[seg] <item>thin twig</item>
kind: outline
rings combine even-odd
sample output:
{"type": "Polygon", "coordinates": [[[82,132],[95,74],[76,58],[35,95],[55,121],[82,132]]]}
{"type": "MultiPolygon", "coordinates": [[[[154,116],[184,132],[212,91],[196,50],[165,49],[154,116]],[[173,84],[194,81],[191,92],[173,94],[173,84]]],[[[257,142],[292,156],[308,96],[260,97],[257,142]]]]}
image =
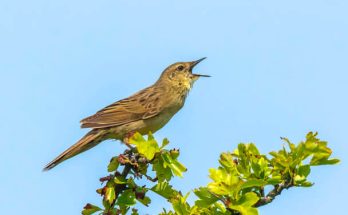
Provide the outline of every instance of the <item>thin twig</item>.
{"type": "Polygon", "coordinates": [[[265,197],[261,197],[259,201],[254,205],[254,207],[258,207],[263,206],[270,203],[274,200],[276,196],[280,195],[284,189],[289,189],[287,188],[293,187],[293,183],[290,181],[285,183],[279,184],[274,186],[274,189],[269,192],[265,197]]]}
{"type": "Polygon", "coordinates": [[[153,178],[145,174],[144,176],[149,180],[152,182],[157,182],[158,180],[158,178],[157,177],[153,178]]]}

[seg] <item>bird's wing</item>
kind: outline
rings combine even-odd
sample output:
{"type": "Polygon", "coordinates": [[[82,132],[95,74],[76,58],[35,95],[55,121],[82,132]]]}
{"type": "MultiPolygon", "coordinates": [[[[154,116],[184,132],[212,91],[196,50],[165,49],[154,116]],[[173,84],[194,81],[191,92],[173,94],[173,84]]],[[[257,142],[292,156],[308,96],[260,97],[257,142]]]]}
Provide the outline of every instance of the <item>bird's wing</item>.
{"type": "Polygon", "coordinates": [[[95,114],[82,120],[81,121],[81,128],[103,128],[122,125],[138,120],[150,118],[160,114],[162,105],[159,104],[160,100],[160,93],[152,87],[149,87],[127,98],[114,103],[106,107],[99,111],[95,114]]]}

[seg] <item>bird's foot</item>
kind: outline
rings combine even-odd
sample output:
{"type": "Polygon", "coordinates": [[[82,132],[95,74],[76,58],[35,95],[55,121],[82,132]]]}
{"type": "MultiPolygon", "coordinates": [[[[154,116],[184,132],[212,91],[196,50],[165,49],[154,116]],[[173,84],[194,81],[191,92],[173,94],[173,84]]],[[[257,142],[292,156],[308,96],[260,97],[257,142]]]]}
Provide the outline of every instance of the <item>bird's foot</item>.
{"type": "Polygon", "coordinates": [[[135,148],[132,146],[128,143],[123,143],[131,150],[132,150],[135,148]]]}
{"type": "Polygon", "coordinates": [[[123,139],[123,143],[131,150],[135,149],[134,148],[133,145],[132,147],[129,141],[130,139],[135,133],[136,132],[132,131],[130,132],[129,132],[125,135],[123,139]]]}

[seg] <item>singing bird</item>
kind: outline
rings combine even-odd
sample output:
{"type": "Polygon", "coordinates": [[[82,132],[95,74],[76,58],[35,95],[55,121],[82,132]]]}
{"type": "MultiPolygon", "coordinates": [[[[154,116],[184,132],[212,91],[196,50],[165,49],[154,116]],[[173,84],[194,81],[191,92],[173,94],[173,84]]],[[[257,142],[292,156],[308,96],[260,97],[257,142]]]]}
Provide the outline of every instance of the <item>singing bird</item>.
{"type": "Polygon", "coordinates": [[[102,109],[93,115],[81,120],[81,128],[91,128],[91,130],[75,144],[73,145],[44,167],[44,171],[50,170],[62,162],[95,146],[104,140],[111,139],[123,140],[128,135],[135,132],[138,132],[144,135],[151,131],[153,133],[162,128],[183,106],[187,96],[195,81],[200,77],[211,77],[208,75],[195,74],[191,72],[195,66],[206,58],[202,58],[198,60],[190,62],[180,62],[172,64],[164,70],[158,80],[152,85],[140,91],[129,97],[116,102],[102,109]]]}

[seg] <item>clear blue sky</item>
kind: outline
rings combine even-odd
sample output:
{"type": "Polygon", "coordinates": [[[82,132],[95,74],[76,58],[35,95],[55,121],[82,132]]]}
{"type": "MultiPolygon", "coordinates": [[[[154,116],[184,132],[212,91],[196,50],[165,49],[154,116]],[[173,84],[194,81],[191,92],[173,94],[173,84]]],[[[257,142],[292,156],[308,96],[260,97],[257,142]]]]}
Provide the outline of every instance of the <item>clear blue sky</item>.
{"type": "MultiPolygon", "coordinates": [[[[343,160],[340,165],[313,169],[311,179],[316,185],[308,189],[293,189],[285,192],[270,205],[261,209],[261,214],[304,214],[343,214],[346,208],[347,183],[348,179],[346,158],[348,154],[347,140],[348,80],[348,2],[344,0],[271,1],[233,0],[210,1],[206,0],[154,0],[150,1],[118,0],[93,1],[1,0],[0,5],[0,96],[1,107],[0,196],[1,214],[7,214],[72,215],[79,214],[85,203],[100,203],[100,198],[94,191],[101,186],[97,178],[106,175],[106,166],[111,156],[116,155],[124,149],[118,142],[106,142],[82,155],[68,161],[49,172],[40,172],[43,166],[87,132],[79,127],[79,120],[115,101],[125,97],[154,82],[166,66],[174,62],[194,60],[205,56],[209,58],[197,67],[197,72],[212,75],[212,78],[197,81],[187,100],[185,107],[155,136],[159,139],[169,137],[172,147],[178,147],[182,150],[181,160],[189,170],[183,179],[174,180],[174,185],[185,191],[208,182],[208,168],[217,166],[217,160],[220,152],[233,150],[239,142],[255,142],[264,153],[281,147],[280,135],[295,141],[300,141],[309,130],[318,131],[321,138],[327,140],[334,151],[334,156],[343,160]]],[[[151,207],[143,209],[142,214],[157,214],[166,201],[155,198],[151,207]]]]}

